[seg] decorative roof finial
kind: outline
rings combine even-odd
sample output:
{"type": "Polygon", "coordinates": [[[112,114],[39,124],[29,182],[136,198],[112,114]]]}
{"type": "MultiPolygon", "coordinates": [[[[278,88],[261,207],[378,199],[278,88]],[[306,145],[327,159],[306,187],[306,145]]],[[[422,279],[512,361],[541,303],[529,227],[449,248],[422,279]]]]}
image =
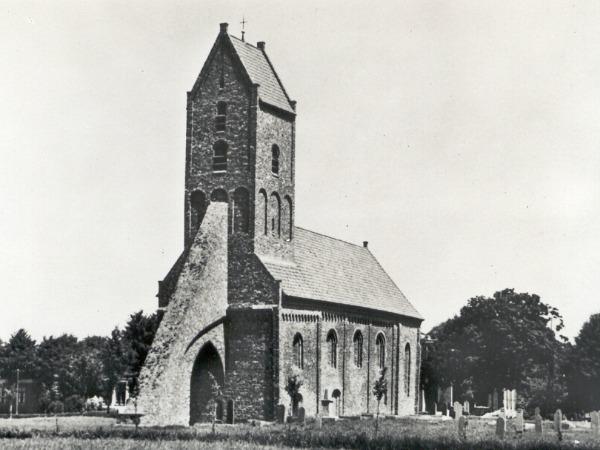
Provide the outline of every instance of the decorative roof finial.
{"type": "Polygon", "coordinates": [[[243,15],[242,21],[240,23],[242,26],[241,36],[241,40],[245,42],[245,25],[247,22],[243,15]]]}

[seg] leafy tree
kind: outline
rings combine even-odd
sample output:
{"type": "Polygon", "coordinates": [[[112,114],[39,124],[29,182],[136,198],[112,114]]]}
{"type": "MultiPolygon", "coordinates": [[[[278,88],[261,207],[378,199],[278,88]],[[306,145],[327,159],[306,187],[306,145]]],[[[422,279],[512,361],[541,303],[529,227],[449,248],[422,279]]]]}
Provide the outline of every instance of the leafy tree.
{"type": "Polygon", "coordinates": [[[517,293],[512,289],[505,289],[488,298],[482,296],[471,298],[458,315],[435,327],[430,333],[433,343],[424,356],[423,367],[423,378],[442,386],[454,385],[455,396],[487,402],[487,395],[495,389],[500,391],[504,388],[517,390],[521,407],[536,407],[532,402],[548,398],[546,407],[552,409],[560,405],[565,399],[565,389],[561,363],[566,347],[566,338],[555,336],[564,326],[562,317],[557,309],[545,303],[535,294],[517,293]]]}
{"type": "Polygon", "coordinates": [[[291,412],[295,413],[301,397],[300,393],[300,389],[304,383],[304,381],[300,373],[295,371],[288,376],[285,388],[290,398],[291,405],[291,412]]]}
{"type": "Polygon", "coordinates": [[[104,385],[102,396],[107,402],[110,401],[113,388],[116,384],[124,375],[127,371],[128,363],[128,353],[122,336],[123,332],[116,327],[112,330],[111,335],[107,340],[104,348],[102,354],[104,385]]]}
{"type": "Polygon", "coordinates": [[[373,389],[373,394],[377,401],[377,407],[375,427],[375,437],[377,437],[378,432],[380,409],[380,404],[381,400],[387,393],[388,387],[388,383],[386,377],[387,367],[383,367],[380,373],[379,377],[375,382],[373,389]]]}
{"type": "Polygon", "coordinates": [[[132,379],[131,386],[134,396],[137,392],[138,387],[137,380],[159,325],[162,318],[162,312],[157,312],[145,317],[142,311],[131,315],[122,334],[122,338],[128,364],[129,375],[132,379]]]}
{"type": "Polygon", "coordinates": [[[78,339],[74,336],[67,333],[57,337],[44,337],[37,349],[37,355],[39,363],[40,373],[39,379],[44,385],[53,387],[53,401],[61,400],[74,394],[79,394],[77,384],[75,373],[75,361],[79,354],[79,350],[78,339]]]}
{"type": "Polygon", "coordinates": [[[600,409],[600,314],[593,314],[584,324],[575,340],[575,345],[571,350],[567,366],[567,381],[569,389],[569,394],[572,406],[581,412],[587,412],[600,409]]]}
{"type": "Polygon", "coordinates": [[[21,377],[35,378],[38,374],[38,363],[36,355],[36,343],[25,329],[20,329],[11,336],[8,342],[4,347],[0,359],[0,377],[7,379],[9,384],[13,384],[16,382],[17,370],[18,368],[21,377]]]}

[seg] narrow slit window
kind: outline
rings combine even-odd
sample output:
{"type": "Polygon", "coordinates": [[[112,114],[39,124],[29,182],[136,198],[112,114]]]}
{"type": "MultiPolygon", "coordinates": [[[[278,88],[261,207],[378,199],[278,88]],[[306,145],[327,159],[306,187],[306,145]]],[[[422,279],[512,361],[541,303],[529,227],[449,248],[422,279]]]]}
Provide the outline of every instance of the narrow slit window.
{"type": "Polygon", "coordinates": [[[215,127],[216,131],[225,131],[226,129],[227,103],[221,101],[217,103],[217,114],[215,118],[215,127]]]}
{"type": "Polygon", "coordinates": [[[276,175],[280,174],[279,173],[279,164],[280,152],[279,148],[275,143],[272,147],[272,173],[276,175]]]}
{"type": "Polygon", "coordinates": [[[222,171],[227,171],[227,156],[228,146],[226,142],[222,141],[219,141],[214,144],[213,149],[213,171],[217,172],[222,171]]]}

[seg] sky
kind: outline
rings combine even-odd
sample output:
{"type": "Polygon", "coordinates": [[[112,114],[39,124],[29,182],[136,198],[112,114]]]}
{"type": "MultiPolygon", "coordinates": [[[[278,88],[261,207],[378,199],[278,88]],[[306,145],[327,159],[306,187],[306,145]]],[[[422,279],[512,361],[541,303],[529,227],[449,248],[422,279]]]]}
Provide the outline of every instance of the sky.
{"type": "Polygon", "coordinates": [[[590,315],[600,312],[600,59],[600,2],[592,1],[331,1],[323,2],[227,1],[22,1],[0,1],[0,242],[0,340],[25,327],[35,339],[67,332],[80,337],[108,333],[136,311],[154,312],[158,280],[164,277],[182,250],[186,91],[190,90],[218,33],[220,22],[228,22],[230,33],[239,37],[244,17],[248,42],[262,41],[290,96],[298,102],[296,158],[296,225],[360,244],[368,240],[370,249],[425,319],[424,331],[457,314],[469,298],[509,288],[537,294],[564,314],[566,335],[573,338],[590,315]]]}

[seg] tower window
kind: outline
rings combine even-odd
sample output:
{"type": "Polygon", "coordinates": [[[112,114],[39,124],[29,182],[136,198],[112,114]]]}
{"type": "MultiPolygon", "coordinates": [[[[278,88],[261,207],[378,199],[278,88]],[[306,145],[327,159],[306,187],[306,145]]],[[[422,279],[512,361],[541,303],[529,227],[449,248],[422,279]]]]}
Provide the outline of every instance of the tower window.
{"type": "Polygon", "coordinates": [[[329,363],[331,367],[336,368],[337,366],[337,336],[335,330],[331,329],[327,335],[327,342],[329,353],[329,363]]]}
{"type": "Polygon", "coordinates": [[[275,192],[273,192],[270,197],[270,204],[269,213],[271,220],[271,232],[272,236],[279,238],[281,237],[281,203],[279,195],[275,192]]]}
{"type": "Polygon", "coordinates": [[[279,162],[280,152],[279,148],[275,143],[272,147],[272,173],[276,175],[280,174],[279,173],[279,162]]]}
{"type": "Polygon", "coordinates": [[[214,144],[213,149],[213,171],[227,171],[227,156],[228,146],[226,142],[222,141],[219,141],[214,144]]]}
{"type": "Polygon", "coordinates": [[[226,102],[220,101],[217,104],[217,114],[215,118],[215,127],[216,131],[225,131],[226,127],[226,122],[227,106],[226,102]]]}

